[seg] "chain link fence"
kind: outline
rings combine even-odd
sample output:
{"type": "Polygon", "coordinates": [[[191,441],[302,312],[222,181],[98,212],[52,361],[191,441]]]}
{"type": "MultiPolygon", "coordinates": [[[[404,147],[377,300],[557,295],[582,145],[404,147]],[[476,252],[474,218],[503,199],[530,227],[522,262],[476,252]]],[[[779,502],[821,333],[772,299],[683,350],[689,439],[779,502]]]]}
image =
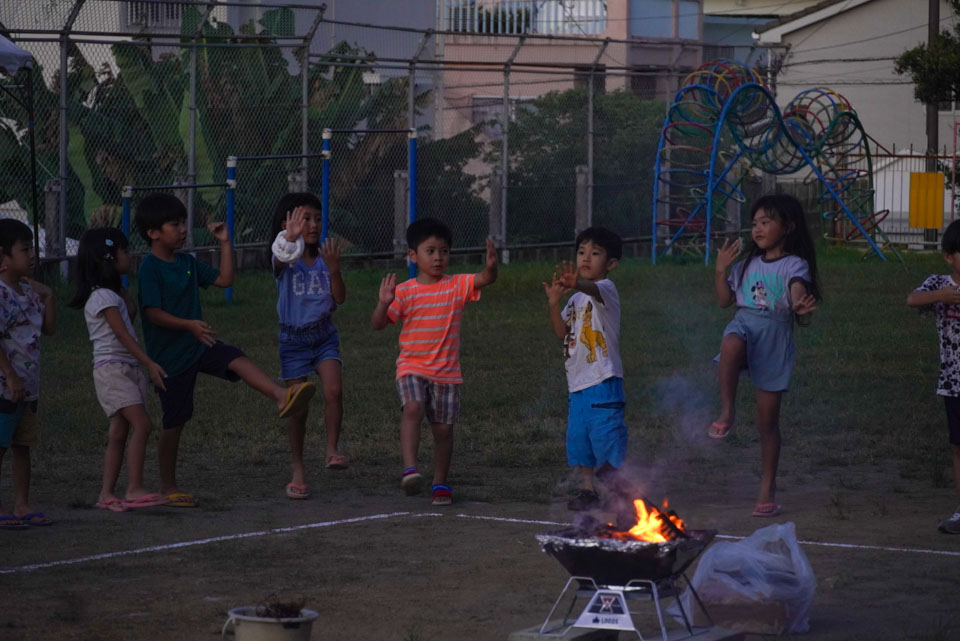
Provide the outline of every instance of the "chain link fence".
{"type": "MultiPolygon", "coordinates": [[[[437,217],[451,225],[457,249],[479,249],[488,235],[508,249],[566,243],[588,224],[608,225],[627,239],[649,236],[652,168],[666,103],[687,71],[638,71],[627,63],[626,45],[592,35],[560,36],[465,34],[457,31],[391,28],[324,19],[322,5],[154,0],[22,0],[0,4],[0,30],[36,57],[35,88],[41,223],[47,233],[47,255],[60,257],[89,225],[119,223],[123,186],[152,187],[174,191],[187,205],[191,247],[216,245],[205,226],[224,217],[227,157],[237,155],[235,241],[238,246],[267,244],[275,202],[290,189],[320,193],[322,130],[333,129],[330,159],[330,230],[354,256],[402,256],[408,190],[408,130],[418,135],[416,215],[437,217]],[[282,155],[296,158],[242,159],[282,155]]],[[[10,101],[0,98],[0,207],[5,215],[30,215],[29,162],[22,115],[10,101]]],[[[134,248],[146,248],[133,232],[134,248]]]]}

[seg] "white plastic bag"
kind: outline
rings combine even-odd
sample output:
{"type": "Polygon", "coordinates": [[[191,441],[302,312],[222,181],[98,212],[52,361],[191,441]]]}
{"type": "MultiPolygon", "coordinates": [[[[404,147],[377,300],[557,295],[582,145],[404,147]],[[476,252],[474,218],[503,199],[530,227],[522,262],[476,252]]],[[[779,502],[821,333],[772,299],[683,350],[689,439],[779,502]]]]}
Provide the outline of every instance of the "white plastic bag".
{"type": "MultiPolygon", "coordinates": [[[[812,568],[797,541],[794,522],[763,527],[741,541],[715,543],[702,555],[691,583],[717,626],[739,631],[766,634],[802,633],[809,630],[808,619],[814,596],[816,583],[812,568]]],[[[685,611],[696,625],[706,624],[706,620],[688,589],[680,597],[685,611]]],[[[679,610],[674,603],[669,613],[680,621],[679,610]]]]}

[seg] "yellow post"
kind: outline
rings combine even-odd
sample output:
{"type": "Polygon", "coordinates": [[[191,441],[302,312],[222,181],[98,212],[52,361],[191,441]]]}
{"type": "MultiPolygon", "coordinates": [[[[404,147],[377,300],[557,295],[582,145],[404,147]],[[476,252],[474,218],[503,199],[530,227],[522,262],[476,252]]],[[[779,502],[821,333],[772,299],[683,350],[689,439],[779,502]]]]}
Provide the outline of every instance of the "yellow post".
{"type": "Polygon", "coordinates": [[[945,178],[943,173],[937,172],[911,172],[910,177],[910,188],[909,227],[940,230],[943,226],[944,202],[944,190],[945,178]]]}

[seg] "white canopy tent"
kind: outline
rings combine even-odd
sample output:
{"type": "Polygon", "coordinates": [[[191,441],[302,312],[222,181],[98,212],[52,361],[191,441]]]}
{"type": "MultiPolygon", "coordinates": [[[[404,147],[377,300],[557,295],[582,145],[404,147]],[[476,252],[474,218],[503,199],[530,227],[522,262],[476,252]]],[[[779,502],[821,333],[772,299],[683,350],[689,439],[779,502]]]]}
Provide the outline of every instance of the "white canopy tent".
{"type": "Polygon", "coordinates": [[[0,71],[9,75],[13,75],[23,68],[32,68],[34,64],[34,59],[31,53],[24,50],[2,35],[0,35],[0,71]]]}
{"type": "Polygon", "coordinates": [[[35,66],[35,62],[33,56],[0,33],[0,74],[12,77],[23,69],[28,70],[27,79],[22,87],[9,86],[0,81],[0,90],[8,95],[26,111],[29,135],[31,174],[31,197],[32,203],[35,253],[37,257],[35,275],[39,277],[40,269],[39,217],[38,200],[36,190],[37,175],[36,166],[36,157],[33,82],[32,72],[35,66]]]}

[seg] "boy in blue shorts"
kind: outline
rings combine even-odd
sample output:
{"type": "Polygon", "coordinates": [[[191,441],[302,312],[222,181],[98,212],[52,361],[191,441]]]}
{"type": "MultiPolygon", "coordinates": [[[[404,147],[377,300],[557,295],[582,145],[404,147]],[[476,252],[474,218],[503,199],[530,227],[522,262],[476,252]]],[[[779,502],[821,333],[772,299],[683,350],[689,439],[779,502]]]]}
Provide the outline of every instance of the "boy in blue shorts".
{"type": "Polygon", "coordinates": [[[226,226],[223,222],[210,224],[209,229],[220,243],[221,254],[220,271],[198,260],[189,254],[178,252],[186,240],[186,209],[178,199],[170,194],[156,193],[145,197],[138,205],[135,220],[142,237],[150,243],[151,250],[141,264],[138,276],[139,294],[144,340],[148,355],[167,372],[164,386],[156,388],[161,403],[163,428],[159,442],[159,468],[162,493],[169,497],[171,507],[195,507],[199,504],[191,494],[180,491],[176,481],[176,462],[180,437],[184,425],[192,417],[194,389],[198,373],[204,373],[233,382],[241,380],[274,401],[282,418],[303,412],[316,389],[312,383],[307,382],[283,388],[265,374],[238,348],[215,340],[216,332],[202,319],[199,288],[208,286],[229,287],[233,284],[234,272],[231,241],[226,226]]]}
{"type": "Polygon", "coordinates": [[[50,288],[27,277],[32,274],[35,257],[32,230],[21,222],[13,219],[1,219],[0,224],[0,463],[8,447],[12,450],[14,502],[13,514],[6,514],[0,507],[0,530],[16,530],[49,525],[53,522],[42,513],[32,511],[29,504],[29,491],[31,470],[30,450],[39,440],[36,414],[39,389],[39,350],[41,334],[51,335],[55,328],[55,303],[50,288]]]}
{"type": "Polygon", "coordinates": [[[616,285],[606,277],[617,265],[622,253],[622,241],[616,233],[601,227],[590,227],[576,237],[577,258],[575,263],[564,261],[554,274],[551,283],[543,283],[548,301],[550,318],[555,335],[564,341],[564,353],[569,395],[569,409],[566,440],[568,463],[580,471],[584,486],[568,504],[569,510],[586,510],[599,506],[599,499],[594,484],[594,468],[600,476],[611,474],[623,465],[627,448],[627,428],[624,421],[625,399],[622,382],[623,373],[619,351],[620,305],[616,285]],[[569,291],[575,292],[561,310],[561,300],[569,291]]]}

